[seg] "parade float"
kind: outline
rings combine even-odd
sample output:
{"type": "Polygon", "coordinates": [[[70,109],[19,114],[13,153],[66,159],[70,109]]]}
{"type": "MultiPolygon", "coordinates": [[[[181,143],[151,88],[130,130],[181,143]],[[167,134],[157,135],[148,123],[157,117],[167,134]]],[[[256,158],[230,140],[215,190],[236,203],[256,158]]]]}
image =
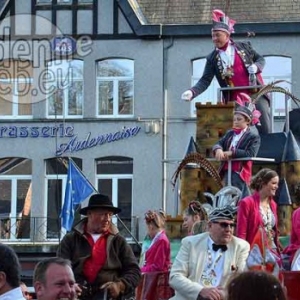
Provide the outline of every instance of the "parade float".
{"type": "MultiPolygon", "coordinates": [[[[179,213],[177,217],[173,218],[169,218],[168,227],[169,236],[173,242],[173,250],[172,255],[175,256],[179,246],[178,242],[185,234],[181,226],[183,210],[191,200],[197,199],[203,204],[211,202],[211,198],[204,196],[209,194],[216,195],[222,190],[227,189],[223,185],[220,177],[218,173],[218,167],[219,163],[212,156],[212,147],[232,125],[232,118],[235,102],[229,102],[227,103],[207,104],[196,103],[197,117],[196,135],[196,140],[191,136],[185,157],[179,162],[177,169],[173,176],[172,181],[174,188],[174,192],[179,194],[178,207],[179,213]]],[[[290,127],[290,116],[296,113],[299,109],[295,108],[292,112],[286,111],[286,123],[283,131],[266,134],[261,137],[261,145],[257,157],[247,158],[253,161],[253,175],[262,168],[269,168],[275,170],[279,175],[280,181],[276,196],[276,200],[278,207],[278,226],[280,233],[280,240],[283,247],[288,246],[291,227],[291,218],[293,211],[300,205],[300,148],[297,140],[299,139],[296,131],[296,137],[290,127]]],[[[300,277],[300,272],[294,271],[289,271],[289,263],[285,261],[282,273],[282,279],[287,288],[288,292],[289,300],[298,299],[299,292],[296,284],[300,277]]],[[[259,94],[277,92],[285,94],[286,102],[292,100],[298,105],[300,100],[289,92],[272,83],[262,88],[259,94]]],[[[297,127],[293,123],[293,128],[297,127]]],[[[236,199],[236,203],[241,199],[236,199]]],[[[218,205],[217,202],[212,205],[218,205]]]]}

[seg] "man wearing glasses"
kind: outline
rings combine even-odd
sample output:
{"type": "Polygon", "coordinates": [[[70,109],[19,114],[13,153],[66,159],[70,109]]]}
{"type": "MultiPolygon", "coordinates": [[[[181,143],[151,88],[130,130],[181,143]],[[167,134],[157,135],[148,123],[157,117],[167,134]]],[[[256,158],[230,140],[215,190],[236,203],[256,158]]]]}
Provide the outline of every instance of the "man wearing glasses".
{"type": "Polygon", "coordinates": [[[242,271],[245,267],[250,248],[249,243],[233,235],[234,231],[235,223],[236,208],[229,206],[219,208],[215,208],[209,215],[208,226],[208,232],[184,238],[179,251],[171,269],[170,276],[170,284],[175,290],[175,295],[171,300],[186,300],[190,299],[205,300],[224,300],[224,293],[223,289],[227,281],[231,274],[237,271],[242,271]]]}

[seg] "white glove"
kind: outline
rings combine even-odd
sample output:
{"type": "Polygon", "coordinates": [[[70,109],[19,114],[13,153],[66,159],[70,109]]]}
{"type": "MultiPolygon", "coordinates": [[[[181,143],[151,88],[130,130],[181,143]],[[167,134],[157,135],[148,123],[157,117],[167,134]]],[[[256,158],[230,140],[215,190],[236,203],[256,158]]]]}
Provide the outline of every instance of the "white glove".
{"type": "Polygon", "coordinates": [[[258,70],[258,67],[254,64],[253,64],[249,66],[248,69],[249,74],[256,74],[258,70]]]}
{"type": "Polygon", "coordinates": [[[193,96],[193,94],[191,90],[189,90],[185,91],[181,96],[181,99],[187,101],[191,101],[193,96]]]}

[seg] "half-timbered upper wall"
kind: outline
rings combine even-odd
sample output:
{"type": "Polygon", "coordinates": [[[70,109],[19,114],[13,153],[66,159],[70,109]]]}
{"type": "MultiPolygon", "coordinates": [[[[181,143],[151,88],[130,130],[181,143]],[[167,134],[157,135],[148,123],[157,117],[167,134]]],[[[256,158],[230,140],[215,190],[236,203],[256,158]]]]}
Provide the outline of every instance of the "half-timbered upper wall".
{"type": "Polygon", "coordinates": [[[57,34],[65,34],[74,36],[83,35],[92,35],[95,39],[108,38],[117,38],[121,35],[134,34],[130,27],[123,14],[118,7],[116,1],[108,0],[75,1],[63,2],[47,0],[34,0],[30,1],[26,0],[14,0],[10,6],[11,12],[16,15],[27,14],[34,17],[30,20],[25,20],[30,22],[21,26],[27,27],[27,34],[35,35],[52,35],[56,33],[50,31],[55,28],[57,34]],[[49,23],[53,24],[53,28],[46,33],[45,28],[41,28],[41,24],[39,23],[41,18],[45,18],[49,23]]]}

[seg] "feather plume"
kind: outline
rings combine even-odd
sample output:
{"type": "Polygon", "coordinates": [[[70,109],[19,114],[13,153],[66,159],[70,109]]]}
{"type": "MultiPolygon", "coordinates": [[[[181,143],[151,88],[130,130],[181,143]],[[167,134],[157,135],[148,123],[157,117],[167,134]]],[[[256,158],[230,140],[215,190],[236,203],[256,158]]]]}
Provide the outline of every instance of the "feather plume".
{"type": "Polygon", "coordinates": [[[219,22],[226,17],[224,12],[218,9],[216,9],[212,11],[212,20],[216,22],[219,22]]]}
{"type": "Polygon", "coordinates": [[[198,164],[200,168],[202,168],[209,173],[211,177],[215,180],[219,187],[221,188],[223,187],[221,178],[218,172],[214,166],[204,157],[199,153],[195,152],[197,153],[193,153],[187,154],[180,164],[175,172],[172,177],[171,182],[174,188],[176,183],[176,182],[181,171],[187,164],[192,163],[198,164]]]}
{"type": "Polygon", "coordinates": [[[300,99],[295,96],[287,90],[284,88],[277,85],[283,82],[289,82],[285,80],[278,80],[276,81],[275,81],[262,87],[258,92],[251,96],[253,103],[256,103],[260,97],[265,95],[269,93],[277,92],[282,93],[290,97],[295,103],[299,108],[300,99]]]}

